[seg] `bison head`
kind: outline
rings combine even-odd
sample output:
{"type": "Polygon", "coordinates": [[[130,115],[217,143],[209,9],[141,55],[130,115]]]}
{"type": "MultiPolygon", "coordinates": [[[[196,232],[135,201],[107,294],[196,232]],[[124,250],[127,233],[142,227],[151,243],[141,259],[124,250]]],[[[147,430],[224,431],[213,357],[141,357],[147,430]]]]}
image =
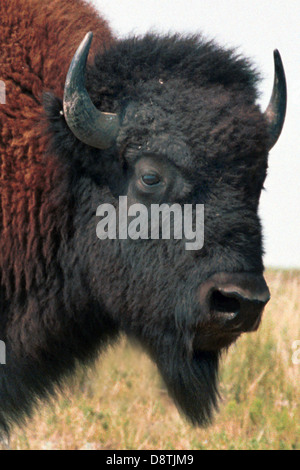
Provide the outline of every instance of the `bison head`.
{"type": "Polygon", "coordinates": [[[100,323],[99,336],[109,337],[109,324],[142,343],[156,363],[174,400],[193,423],[203,424],[210,420],[213,408],[217,405],[217,373],[219,353],[238,338],[241,333],[257,330],[269,293],[263,275],[261,226],[257,212],[260,195],[266,175],[268,150],[275,144],[283,125],[286,101],[285,79],[279,53],[275,52],[275,81],[270,104],[264,114],[255,103],[257,75],[246,60],[199,38],[158,37],[149,35],[142,39],[131,39],[118,42],[107,51],[96,56],[95,63],[87,68],[85,85],[86,62],[92,37],[89,32],[75,54],[66,79],[64,101],[47,96],[46,107],[53,137],[52,150],[66,163],[66,171],[72,174],[72,190],[74,201],[73,235],[64,262],[76,281],[69,295],[75,311],[85,295],[93,306],[85,322],[100,323]],[[96,236],[96,209],[99,204],[108,203],[118,210],[119,196],[127,196],[129,205],[141,203],[148,207],[154,204],[205,204],[205,242],[201,250],[186,250],[184,239],[113,239],[99,240],[96,236]]]}

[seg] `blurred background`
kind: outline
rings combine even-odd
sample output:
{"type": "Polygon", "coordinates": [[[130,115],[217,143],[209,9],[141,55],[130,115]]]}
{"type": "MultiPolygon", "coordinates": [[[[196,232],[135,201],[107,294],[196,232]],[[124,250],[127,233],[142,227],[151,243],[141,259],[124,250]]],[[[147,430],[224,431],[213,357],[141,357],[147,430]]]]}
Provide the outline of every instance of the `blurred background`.
{"type": "Polygon", "coordinates": [[[237,47],[240,52],[253,60],[262,76],[260,105],[264,111],[270,99],[273,83],[273,49],[278,48],[281,54],[286,72],[288,87],[288,102],[286,122],[280,139],[270,154],[269,169],[260,205],[260,213],[264,229],[265,247],[265,265],[269,267],[300,267],[300,131],[299,122],[300,96],[300,0],[252,0],[248,1],[242,0],[161,0],[90,0],[109,22],[116,35],[121,38],[133,34],[140,35],[151,30],[161,33],[176,32],[188,34],[201,32],[206,37],[228,47],[237,47]]]}

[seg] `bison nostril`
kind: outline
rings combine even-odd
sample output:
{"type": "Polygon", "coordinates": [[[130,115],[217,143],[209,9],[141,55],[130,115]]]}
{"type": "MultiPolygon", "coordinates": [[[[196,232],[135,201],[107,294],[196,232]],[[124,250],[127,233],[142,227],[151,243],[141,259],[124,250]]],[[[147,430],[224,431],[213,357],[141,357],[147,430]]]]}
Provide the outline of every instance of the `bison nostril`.
{"type": "Polygon", "coordinates": [[[231,273],[221,272],[213,275],[204,282],[200,287],[198,296],[199,302],[203,312],[207,315],[209,328],[220,329],[224,334],[229,331],[233,334],[249,331],[255,331],[259,325],[264,307],[270,298],[270,294],[266,282],[261,274],[249,273],[231,273]]]}
{"type": "Polygon", "coordinates": [[[240,309],[240,303],[238,299],[230,296],[226,295],[218,290],[213,290],[210,300],[210,311],[213,316],[217,317],[221,317],[225,320],[233,319],[239,313],[240,309]]]}
{"type": "Polygon", "coordinates": [[[258,327],[262,312],[265,305],[269,298],[269,293],[266,292],[264,296],[262,294],[256,297],[260,298],[249,298],[248,293],[235,290],[231,288],[226,287],[214,289],[211,294],[210,299],[210,311],[212,318],[216,320],[224,326],[234,330],[247,331],[253,331],[258,327]]]}

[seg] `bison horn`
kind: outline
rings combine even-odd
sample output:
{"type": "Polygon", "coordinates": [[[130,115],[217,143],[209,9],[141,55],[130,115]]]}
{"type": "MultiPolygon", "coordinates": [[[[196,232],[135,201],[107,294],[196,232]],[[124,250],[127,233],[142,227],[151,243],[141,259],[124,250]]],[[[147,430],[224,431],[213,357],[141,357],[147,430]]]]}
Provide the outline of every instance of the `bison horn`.
{"type": "Polygon", "coordinates": [[[105,149],[110,147],[116,139],[119,128],[119,120],[117,114],[101,112],[94,106],[87,92],[84,84],[86,63],[93,35],[92,32],[88,32],[76,52],[73,58],[67,74],[64,91],[63,108],[66,121],[73,134],[81,141],[93,147],[101,149],[105,149]]]}
{"type": "Polygon", "coordinates": [[[269,144],[268,151],[274,146],[278,139],[281,133],[285,119],[287,98],[287,91],[285,74],[282,62],[281,57],[278,50],[274,50],[274,63],[275,69],[273,89],[270,101],[268,106],[264,114],[268,124],[269,139],[269,144]]]}

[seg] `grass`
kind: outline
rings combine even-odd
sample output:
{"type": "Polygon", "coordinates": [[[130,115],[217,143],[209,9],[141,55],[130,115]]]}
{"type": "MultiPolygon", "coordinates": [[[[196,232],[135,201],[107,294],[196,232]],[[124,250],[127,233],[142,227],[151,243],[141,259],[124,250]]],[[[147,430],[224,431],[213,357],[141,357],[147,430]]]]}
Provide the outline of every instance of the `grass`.
{"type": "Polygon", "coordinates": [[[67,385],[65,390],[54,403],[41,406],[34,416],[23,429],[15,428],[10,444],[11,449],[180,449],[299,449],[299,380],[300,366],[292,363],[292,343],[300,338],[300,271],[267,270],[266,276],[272,295],[272,299],[266,309],[261,327],[258,332],[243,336],[229,351],[222,363],[220,380],[223,402],[212,426],[206,429],[192,428],[179,414],[168,395],[154,365],[143,352],[134,348],[124,339],[114,348],[109,349],[105,355],[101,357],[93,370],[79,370],[76,379],[67,385]]]}

